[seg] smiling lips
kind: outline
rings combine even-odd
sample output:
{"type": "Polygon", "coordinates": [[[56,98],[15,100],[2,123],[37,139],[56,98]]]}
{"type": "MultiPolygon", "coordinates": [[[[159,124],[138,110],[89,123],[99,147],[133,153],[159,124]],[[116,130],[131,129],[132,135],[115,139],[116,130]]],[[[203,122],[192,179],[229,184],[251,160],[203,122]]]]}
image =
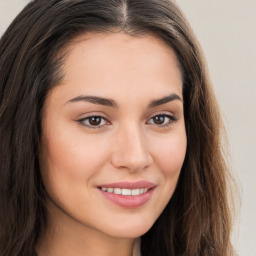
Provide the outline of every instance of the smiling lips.
{"type": "Polygon", "coordinates": [[[105,198],[111,201],[120,206],[127,208],[133,208],[141,206],[145,204],[150,198],[156,185],[150,182],[146,181],[139,181],[137,182],[120,182],[109,184],[105,184],[98,187],[102,193],[105,198]]]}
{"type": "Polygon", "coordinates": [[[124,189],[118,188],[110,188],[102,187],[101,189],[106,192],[110,193],[119,194],[127,196],[127,195],[132,196],[136,196],[147,192],[149,190],[146,188],[130,189],[122,188],[124,189]]]}

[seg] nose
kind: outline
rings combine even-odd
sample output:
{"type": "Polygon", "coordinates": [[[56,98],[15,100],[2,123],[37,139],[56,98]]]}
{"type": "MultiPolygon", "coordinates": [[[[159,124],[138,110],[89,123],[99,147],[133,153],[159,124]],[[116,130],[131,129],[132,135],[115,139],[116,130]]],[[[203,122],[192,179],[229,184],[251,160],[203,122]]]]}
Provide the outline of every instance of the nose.
{"type": "Polygon", "coordinates": [[[135,172],[146,169],[148,167],[152,164],[153,160],[148,147],[145,136],[143,136],[143,132],[138,127],[134,126],[124,129],[120,129],[113,142],[114,144],[114,149],[112,153],[112,165],[120,169],[126,169],[131,172],[135,172]]]}

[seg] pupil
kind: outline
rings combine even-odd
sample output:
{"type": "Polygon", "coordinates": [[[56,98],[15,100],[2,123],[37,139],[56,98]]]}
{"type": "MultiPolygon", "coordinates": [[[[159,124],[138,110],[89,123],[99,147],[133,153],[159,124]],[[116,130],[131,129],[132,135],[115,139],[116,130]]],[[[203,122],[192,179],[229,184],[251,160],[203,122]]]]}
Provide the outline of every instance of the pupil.
{"type": "Polygon", "coordinates": [[[89,120],[90,125],[91,125],[95,126],[100,124],[101,122],[101,117],[91,117],[89,120]]]}
{"type": "Polygon", "coordinates": [[[154,121],[156,124],[160,124],[164,123],[164,118],[166,117],[162,116],[156,116],[155,118],[154,116],[154,121]]]}

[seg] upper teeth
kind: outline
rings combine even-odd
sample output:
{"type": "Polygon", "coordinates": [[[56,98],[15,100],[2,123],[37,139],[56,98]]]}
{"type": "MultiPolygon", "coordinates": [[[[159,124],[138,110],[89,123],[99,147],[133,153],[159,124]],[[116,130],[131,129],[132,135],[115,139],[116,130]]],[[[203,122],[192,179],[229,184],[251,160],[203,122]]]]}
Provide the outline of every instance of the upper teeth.
{"type": "Polygon", "coordinates": [[[101,189],[106,192],[117,194],[128,195],[139,195],[147,192],[148,190],[148,188],[144,188],[132,189],[128,189],[114,188],[110,188],[102,187],[101,189]]]}

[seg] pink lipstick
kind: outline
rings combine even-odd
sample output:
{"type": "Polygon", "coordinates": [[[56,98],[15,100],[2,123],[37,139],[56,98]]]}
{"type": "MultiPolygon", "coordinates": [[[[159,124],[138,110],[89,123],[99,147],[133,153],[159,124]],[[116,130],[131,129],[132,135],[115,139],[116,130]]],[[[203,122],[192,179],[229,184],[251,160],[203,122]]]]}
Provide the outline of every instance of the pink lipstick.
{"type": "Polygon", "coordinates": [[[156,185],[153,183],[146,181],[140,181],[136,182],[117,182],[109,184],[103,184],[99,186],[98,187],[105,198],[120,206],[127,208],[132,208],[139,207],[145,204],[150,198],[156,185]]]}

